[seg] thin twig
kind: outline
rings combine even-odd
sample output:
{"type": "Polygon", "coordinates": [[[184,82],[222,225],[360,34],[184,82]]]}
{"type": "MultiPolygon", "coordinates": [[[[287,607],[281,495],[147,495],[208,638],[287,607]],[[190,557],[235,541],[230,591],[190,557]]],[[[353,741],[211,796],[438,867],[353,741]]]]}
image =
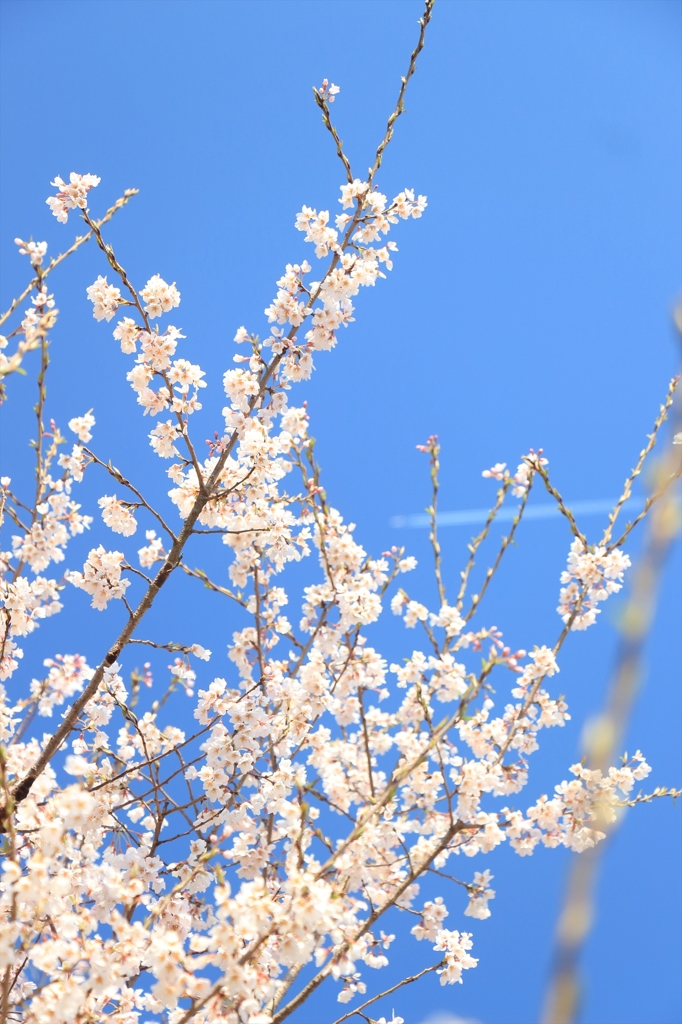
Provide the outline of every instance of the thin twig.
{"type": "Polygon", "coordinates": [[[566,505],[561,495],[551,482],[548,473],[539,458],[529,463],[532,467],[541,477],[549,494],[555,499],[560,510],[569,523],[571,530],[574,535],[581,543],[584,549],[588,550],[588,543],[586,538],[579,528],[572,512],[566,505]]]}
{"type": "Polygon", "coordinates": [[[331,134],[336,145],[337,154],[342,162],[345,169],[348,182],[352,184],[354,179],[351,169],[350,163],[343,149],[343,143],[339,137],[335,127],[332,122],[328,103],[326,99],[317,88],[313,88],[316,103],[322,112],[322,119],[325,126],[331,134]]]}
{"type": "Polygon", "coordinates": [[[82,449],[91,458],[93,462],[105,469],[118,483],[132,491],[139,499],[143,507],[147,509],[158,521],[163,528],[173,541],[177,539],[173,530],[167,525],[162,517],[146,500],[141,493],[110,461],[106,463],[98,458],[90,449],[83,445],[82,449]]]}
{"type": "Polygon", "coordinates": [[[482,531],[468,545],[470,556],[464,569],[461,573],[461,582],[456,604],[456,610],[461,611],[466,593],[469,577],[475,563],[476,554],[480,546],[484,542],[497,515],[500,510],[511,485],[511,481],[505,481],[497,493],[496,502],[490,511],[482,531]]]}
{"type": "Polygon", "coordinates": [[[656,420],[652,432],[648,437],[648,443],[641,452],[637,463],[630,475],[626,480],[620,497],[609,517],[609,521],[601,542],[601,546],[609,545],[616,520],[625,502],[630,498],[634,481],[640,474],[646,459],[653,449],[656,443],[659,430],[666,420],[680,380],[679,374],[671,380],[664,404],[660,408],[659,415],[656,420]]]}
{"type": "Polygon", "coordinates": [[[498,569],[504,555],[513,541],[517,529],[520,523],[529,498],[533,480],[532,475],[528,482],[528,486],[524,494],[508,535],[503,538],[501,546],[493,566],[488,569],[484,581],[478,594],[473,597],[469,611],[464,617],[465,623],[470,621],[482,600],[489,585],[498,569]]]}
{"type": "Polygon", "coordinates": [[[443,966],[445,961],[441,960],[440,962],[424,969],[418,973],[404,979],[391,987],[368,1000],[355,1009],[347,1013],[335,1021],[334,1024],[340,1024],[356,1014],[358,1014],[368,1006],[382,998],[386,997],[405,985],[411,984],[427,974],[443,966]]]}
{"type": "Polygon", "coordinates": [[[369,173],[368,181],[371,188],[375,176],[381,166],[384,151],[392,138],[396,120],[404,111],[404,96],[410,79],[415,72],[417,59],[424,46],[426,29],[432,16],[435,0],[426,0],[423,15],[419,20],[420,32],[418,43],[411,55],[410,61],[407,73],[401,80],[401,85],[396,105],[388,120],[385,134],[377,149],[374,164],[369,173]]]}

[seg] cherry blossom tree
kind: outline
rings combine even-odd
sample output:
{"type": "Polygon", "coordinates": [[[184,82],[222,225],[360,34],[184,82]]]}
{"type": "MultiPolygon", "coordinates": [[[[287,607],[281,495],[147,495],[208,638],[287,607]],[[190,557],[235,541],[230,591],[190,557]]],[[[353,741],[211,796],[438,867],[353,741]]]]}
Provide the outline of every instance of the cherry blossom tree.
{"type": "Polygon", "coordinates": [[[16,240],[34,275],[2,319],[22,318],[0,341],[0,374],[37,371],[35,493],[29,497],[1,477],[0,508],[9,536],[0,555],[0,776],[3,853],[0,889],[0,1021],[61,1022],[281,1024],[327,981],[341,1005],[337,1024],[355,1015],[371,1022],[374,1001],[434,971],[443,986],[461,982],[478,963],[465,922],[452,921],[445,901],[453,884],[467,890],[467,918],[487,919],[494,895],[490,870],[468,868],[502,843],[526,857],[539,845],[585,851],[599,842],[619,807],[669,793],[633,794],[650,769],[640,751],[604,771],[572,764],[569,778],[525,810],[515,807],[543,730],[565,724],[569,705],[555,690],[561,651],[572,631],[595,627],[604,601],[620,590],[630,562],[624,546],[639,523],[680,474],[680,461],[632,521],[619,527],[619,515],[667,417],[678,381],[671,381],[652,430],[597,545],[590,544],[553,481],[543,451],[523,453],[515,471],[500,463],[482,473],[497,486],[488,521],[471,544],[456,595],[446,593],[438,536],[439,444],[435,436],[419,447],[429,459],[436,602],[432,609],[412,598],[404,578],[417,563],[402,547],[373,556],[364,550],[323,486],[305,404],[296,404],[296,388],[344,337],[359,289],[380,285],[396,258],[395,229],[426,214],[427,198],[407,187],[391,200],[378,189],[380,170],[432,17],[433,0],[426,1],[416,46],[368,176],[356,177],[330,115],[340,88],[326,80],[313,94],[344,170],[337,215],[305,206],[295,217],[310,258],[287,264],[271,303],[250,327],[236,325],[234,365],[224,372],[225,407],[206,456],[191,427],[207,375],[182,354],[183,332],[168,322],[182,302],[179,288],[153,272],[145,284],[133,281],[106,238],[107,223],[137,194],[131,189],[100,218],[89,208],[101,179],[92,173],[55,177],[47,204],[61,225],[80,216],[87,231],[48,263],[46,242],[16,240]],[[75,409],[66,434],[49,417],[46,396],[50,335],[58,316],[47,276],[92,238],[102,252],[102,273],[85,289],[95,320],[113,327],[148,440],[171,484],[161,509],[96,450],[96,410],[75,409]],[[517,534],[533,487],[546,488],[566,518],[573,538],[558,588],[557,642],[512,652],[499,629],[482,619],[485,595],[517,534]],[[99,613],[120,601],[127,611],[124,627],[91,666],[82,653],[53,653],[42,680],[22,678],[23,647],[44,618],[59,613],[79,588],[99,613]],[[211,676],[211,652],[184,635],[171,642],[144,634],[145,615],[168,598],[167,581],[184,574],[224,604],[229,678],[211,676]],[[369,645],[365,631],[387,605],[419,639],[410,658],[397,665],[369,645]],[[416,941],[433,947],[431,966],[387,989],[369,978],[389,962],[391,946],[416,941]],[[511,501],[516,514],[475,595],[469,585],[497,515],[511,501]],[[159,687],[150,666],[131,668],[136,645],[171,654],[170,683],[159,687]],[[309,559],[303,607],[287,617],[286,566],[309,559]],[[193,564],[206,551],[206,535],[221,537],[231,585],[193,564]],[[71,538],[88,530],[94,541],[84,566],[59,572],[71,538]],[[105,491],[87,515],[76,497],[85,473],[99,473],[105,491]],[[436,872],[444,895],[420,900],[420,878],[436,872]],[[173,720],[176,690],[192,708],[173,720]],[[503,706],[494,708],[492,676],[503,706]]]}

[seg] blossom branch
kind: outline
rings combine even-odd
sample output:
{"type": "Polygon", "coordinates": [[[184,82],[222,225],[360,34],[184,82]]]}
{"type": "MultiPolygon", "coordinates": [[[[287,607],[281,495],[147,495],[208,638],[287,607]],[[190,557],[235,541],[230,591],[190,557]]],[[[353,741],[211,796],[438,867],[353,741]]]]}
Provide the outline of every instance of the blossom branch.
{"type": "Polygon", "coordinates": [[[99,459],[87,446],[83,445],[83,450],[91,459],[96,464],[103,468],[121,485],[132,491],[138,498],[141,505],[149,511],[157,520],[174,543],[177,539],[172,529],[166,524],[163,518],[146,500],[138,489],[112,464],[110,460],[106,463],[99,459]]]}
{"type": "MultiPolygon", "coordinates": [[[[0,327],[28,296],[33,289],[39,286],[42,280],[54,269],[69,256],[92,237],[94,231],[92,227],[85,235],[77,237],[71,247],[63,253],[52,259],[42,272],[34,278],[20,295],[14,299],[10,306],[0,317],[0,327]]],[[[111,220],[115,213],[128,203],[131,198],[139,193],[139,189],[128,189],[106,212],[103,217],[95,222],[98,229],[111,220]]]]}
{"type": "MultiPolygon", "coordinates": [[[[348,158],[343,150],[343,144],[338,135],[337,131],[332,122],[328,102],[329,91],[325,88],[326,80],[321,91],[313,87],[313,91],[316,102],[322,113],[322,119],[325,126],[331,134],[336,146],[337,154],[343,165],[345,170],[348,182],[352,184],[354,179],[348,158]]],[[[330,98],[333,100],[333,94],[330,98]]]]}

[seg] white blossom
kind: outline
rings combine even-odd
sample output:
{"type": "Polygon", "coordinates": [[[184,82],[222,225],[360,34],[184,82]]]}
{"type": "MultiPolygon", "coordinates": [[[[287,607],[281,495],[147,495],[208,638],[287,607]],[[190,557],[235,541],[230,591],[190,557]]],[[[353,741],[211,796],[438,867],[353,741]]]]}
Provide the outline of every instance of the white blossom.
{"type": "Polygon", "coordinates": [[[121,290],[116,286],[108,284],[107,278],[99,275],[95,282],[87,288],[87,297],[93,304],[93,317],[99,321],[103,320],[111,321],[121,301],[121,290]]]}
{"type": "Polygon", "coordinates": [[[92,607],[103,611],[110,600],[123,598],[126,590],[130,584],[129,580],[121,579],[122,565],[124,558],[122,552],[112,551],[107,551],[100,544],[97,549],[92,549],[89,554],[82,573],[72,571],[65,574],[67,580],[77,587],[87,592],[92,598],[92,607]]]}
{"type": "Polygon", "coordinates": [[[157,318],[180,304],[180,294],[174,283],[169,285],[157,274],[150,278],[139,294],[146,305],[144,307],[150,319],[157,318]]]}
{"type": "Polygon", "coordinates": [[[50,183],[59,189],[57,195],[46,200],[53,214],[59,222],[66,224],[70,210],[78,208],[87,208],[87,193],[99,184],[101,179],[95,175],[89,174],[82,175],[71,171],[69,183],[65,183],[59,175],[50,183]]]}
{"type": "Polygon", "coordinates": [[[133,513],[127,505],[120,501],[114,496],[103,496],[98,500],[98,504],[102,510],[102,517],[107,526],[114,532],[127,536],[133,535],[136,531],[138,525],[133,513]]]}

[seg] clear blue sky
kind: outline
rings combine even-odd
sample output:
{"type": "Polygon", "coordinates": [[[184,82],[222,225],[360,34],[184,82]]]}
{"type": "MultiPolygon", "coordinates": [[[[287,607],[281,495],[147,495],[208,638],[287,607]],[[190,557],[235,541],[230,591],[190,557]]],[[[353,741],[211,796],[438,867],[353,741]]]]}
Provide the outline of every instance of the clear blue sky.
{"type": "MultiPolygon", "coordinates": [[[[401,542],[422,560],[414,595],[433,602],[425,532],[390,528],[391,516],[420,512],[427,501],[426,465],[413,446],[435,432],[443,443],[443,509],[480,508],[492,493],[480,470],[499,460],[513,464],[529,446],[544,446],[558,487],[571,499],[601,499],[615,494],[640,449],[680,355],[669,315],[681,287],[681,5],[675,0],[476,0],[439,0],[424,53],[378,185],[391,196],[407,185],[429,195],[428,213],[396,234],[400,249],[390,279],[359,299],[357,319],[305,389],[329,497],[358,527],[358,538],[373,554],[401,542]]],[[[78,170],[103,177],[91,204],[99,212],[130,185],[142,191],[108,230],[118,254],[137,282],[157,272],[183,292],[177,321],[209,379],[202,422],[207,438],[220,423],[220,375],[231,360],[233,331],[242,323],[259,332],[283,265],[306,255],[292,221],[301,204],[335,208],[341,172],[309,90],[327,76],[343,88],[333,110],[353,163],[363,173],[380,136],[415,38],[419,1],[167,0],[4,0],[2,9],[2,304],[23,286],[29,267],[15,255],[14,236],[48,240],[52,254],[64,248],[76,228],[57,225],[44,202],[52,177],[78,170]]],[[[682,1016],[679,971],[681,952],[680,807],[660,804],[630,814],[606,856],[597,923],[586,956],[585,1024],[678,1024],[682,1016]]],[[[444,1010],[488,1024],[529,1024],[537,1018],[547,972],[553,926],[568,862],[562,851],[542,851],[523,861],[505,850],[485,861],[496,876],[492,919],[471,924],[480,964],[461,987],[408,990],[394,1004],[412,1024],[429,1011],[444,1010]]],[[[95,405],[95,448],[161,496],[165,487],[109,330],[92,319],[84,288],[104,269],[95,249],[81,252],[50,279],[63,313],[53,341],[49,412],[63,422],[95,405]]],[[[658,621],[647,652],[647,676],[627,740],[629,751],[641,746],[654,766],[651,784],[680,785],[680,545],[667,569],[658,621]]],[[[516,647],[551,642],[557,631],[556,596],[569,538],[560,523],[530,522],[490,598],[489,615],[516,647]]],[[[600,706],[616,646],[612,604],[598,629],[577,635],[566,650],[560,680],[575,719],[536,755],[524,806],[561,779],[578,754],[581,721],[600,706]]],[[[42,657],[73,649],[87,601],[71,594],[70,610],[47,622],[27,645],[25,669],[38,675],[42,657]]],[[[21,479],[33,392],[29,379],[13,380],[3,433],[4,470],[21,479]]],[[[87,612],[88,658],[94,664],[112,638],[116,613],[87,612]]],[[[196,640],[224,653],[226,625],[197,607],[189,608],[196,640]]],[[[372,639],[391,661],[410,651],[412,639],[388,620],[375,628],[372,639]]],[[[454,527],[443,534],[448,580],[455,581],[469,533],[454,527]]],[[[429,959],[424,942],[395,953],[385,983],[429,959]]],[[[297,1018],[300,1024],[334,1019],[330,992],[297,1018]]],[[[88,537],[70,548],[69,567],[82,563],[88,537]]],[[[169,633],[180,613],[166,610],[155,623],[169,633]]],[[[92,478],[81,493],[92,506],[102,483],[92,478]]],[[[590,518],[585,524],[592,539],[602,523],[590,518]]]]}

